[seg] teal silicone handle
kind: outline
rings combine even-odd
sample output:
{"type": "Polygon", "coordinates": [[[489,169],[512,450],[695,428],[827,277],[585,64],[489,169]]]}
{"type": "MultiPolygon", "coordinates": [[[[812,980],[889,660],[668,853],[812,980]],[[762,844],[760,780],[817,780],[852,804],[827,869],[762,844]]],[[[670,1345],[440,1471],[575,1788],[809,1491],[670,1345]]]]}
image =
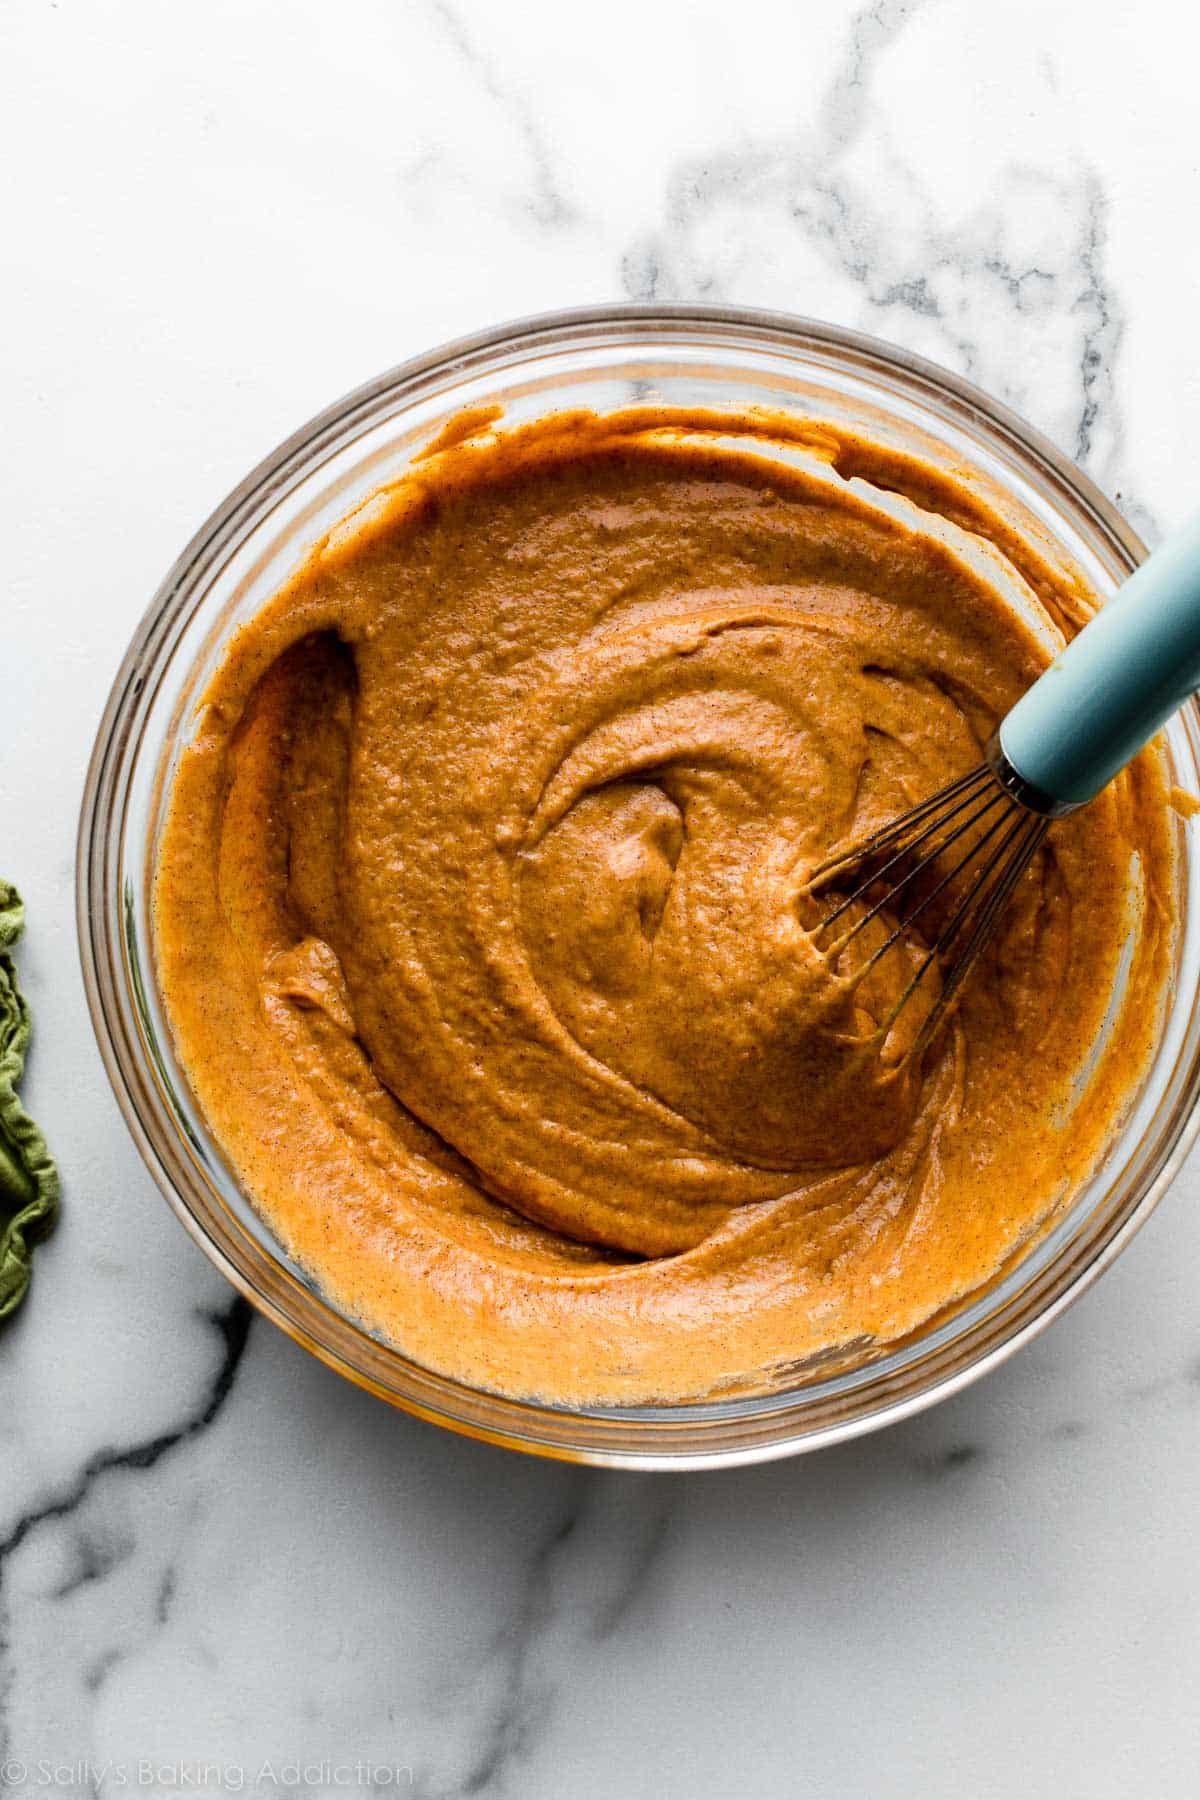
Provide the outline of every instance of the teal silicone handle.
{"type": "Polygon", "coordinates": [[[1048,799],[1065,808],[1080,805],[1094,797],[1200,684],[1200,514],[1152,554],[1057,658],[1003,720],[999,734],[1001,751],[1017,773],[1048,799]]]}

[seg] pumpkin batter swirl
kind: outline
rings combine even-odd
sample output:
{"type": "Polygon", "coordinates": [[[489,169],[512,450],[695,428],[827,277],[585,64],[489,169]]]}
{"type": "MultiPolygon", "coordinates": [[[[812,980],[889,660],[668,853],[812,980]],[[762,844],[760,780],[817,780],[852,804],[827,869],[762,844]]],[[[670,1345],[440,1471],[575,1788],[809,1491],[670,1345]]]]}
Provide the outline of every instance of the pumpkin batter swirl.
{"type": "Polygon", "coordinates": [[[338,1303],[428,1366],[484,1386],[568,1403],[697,1397],[792,1379],[806,1358],[883,1349],[984,1284],[1079,1190],[1145,1066],[1170,957],[1175,870],[1163,763],[1153,747],[1090,809],[1063,823],[1037,857],[951,1021],[919,1063],[902,1055],[918,1009],[880,1053],[877,1031],[922,949],[914,934],[859,985],[815,949],[806,875],[843,837],[881,822],[974,764],[992,727],[1089,611],[1082,585],[1012,537],[974,496],[893,453],[830,431],[639,410],[605,419],[579,414],[504,433],[489,414],[463,420],[414,469],[320,542],[291,582],[230,641],[172,777],[154,884],[159,972],[179,1054],[216,1138],[281,1241],[338,1303]],[[789,458],[767,453],[773,430],[791,439],[789,458]]]}

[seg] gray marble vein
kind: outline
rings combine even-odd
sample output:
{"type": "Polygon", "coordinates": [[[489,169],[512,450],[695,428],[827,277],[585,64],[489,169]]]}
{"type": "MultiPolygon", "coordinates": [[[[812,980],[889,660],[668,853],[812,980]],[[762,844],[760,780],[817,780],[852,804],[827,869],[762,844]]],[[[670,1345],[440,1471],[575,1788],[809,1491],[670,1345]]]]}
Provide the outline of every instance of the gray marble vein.
{"type": "Polygon", "coordinates": [[[1020,156],[1002,164],[965,214],[951,221],[944,215],[908,146],[898,143],[871,96],[881,63],[921,9],[905,0],[860,9],[847,20],[843,55],[816,107],[798,108],[795,129],[786,138],[715,146],[684,161],[671,175],[661,223],[623,251],[621,281],[630,299],[711,302],[751,298],[790,266],[797,272],[791,307],[808,313],[811,287],[832,284],[842,295],[841,316],[881,336],[900,338],[989,388],[1037,422],[1110,490],[1118,488],[1134,522],[1156,536],[1152,513],[1132,490],[1122,462],[1122,420],[1117,380],[1123,335],[1122,308],[1106,264],[1107,202],[1101,177],[1085,160],[1043,167],[1020,156]],[[871,152],[866,180],[857,153],[865,144],[871,152]],[[879,160],[886,161],[888,185],[879,182],[879,160]]]}
{"type": "Polygon", "coordinates": [[[197,1408],[191,1409],[178,1426],[120,1448],[102,1448],[92,1453],[67,1489],[19,1514],[0,1543],[0,1574],[5,1560],[21,1548],[27,1537],[49,1521],[57,1522],[72,1516],[89,1498],[97,1483],[113,1472],[150,1470],[163,1458],[204,1431],[218,1416],[230,1393],[245,1348],[253,1315],[247,1303],[235,1295],[224,1310],[207,1316],[219,1335],[222,1352],[215,1376],[197,1408]]]}
{"type": "Polygon", "coordinates": [[[869,118],[873,72],[876,61],[890,46],[923,4],[923,0],[873,0],[872,4],[859,7],[850,14],[845,27],[845,47],[839,67],[835,68],[821,103],[820,116],[832,146],[844,149],[858,136],[869,118]]]}
{"type": "Polygon", "coordinates": [[[52,1590],[50,1597],[55,1600],[68,1599],[89,1583],[103,1581],[136,1551],[136,1544],[131,1538],[118,1534],[95,1534],[85,1529],[76,1534],[73,1544],[73,1566],[52,1590]]]}
{"type": "Polygon", "coordinates": [[[503,1669],[498,1704],[472,1768],[468,1770],[461,1792],[470,1795],[498,1794],[506,1791],[509,1777],[527,1752],[552,1701],[552,1690],[536,1678],[530,1662],[553,1611],[555,1565],[566,1556],[579,1524],[581,1509],[590,1478],[586,1471],[574,1471],[570,1480],[566,1507],[537,1546],[525,1572],[516,1616],[504,1626],[497,1647],[503,1669]]]}
{"type": "Polygon", "coordinates": [[[526,1770],[559,1719],[566,1683],[585,1680],[589,1659],[652,1610],[678,1494],[663,1480],[603,1475],[578,1468],[549,1479],[557,1491],[557,1504],[543,1519],[511,1593],[511,1606],[473,1659],[465,1680],[479,1707],[480,1730],[469,1760],[448,1785],[435,1768],[420,1771],[420,1791],[432,1798],[451,1794],[501,1796],[522,1794],[526,1770]]]}
{"type": "MultiPolygon", "coordinates": [[[[162,1459],[198,1437],[217,1419],[231,1392],[248,1338],[252,1316],[248,1303],[234,1295],[223,1310],[207,1315],[222,1348],[217,1368],[202,1397],[172,1429],[120,1447],[103,1447],[93,1451],[67,1486],[47,1497],[40,1497],[14,1518],[0,1542],[0,1668],[4,1660],[6,1603],[4,1588],[6,1567],[32,1536],[48,1525],[59,1526],[81,1514],[101,1483],[114,1473],[139,1474],[154,1469],[162,1459]]],[[[50,1589],[49,1598],[57,1602],[68,1600],[91,1583],[102,1583],[138,1550],[136,1541],[118,1532],[95,1531],[85,1525],[74,1535],[70,1570],[50,1589]]],[[[87,1668],[84,1685],[95,1692],[120,1654],[110,1650],[87,1668]]],[[[0,1687],[0,1757],[10,1747],[10,1734],[0,1687]]]]}
{"type": "Polygon", "coordinates": [[[461,10],[448,0],[427,0],[431,11],[449,42],[483,92],[510,117],[528,158],[531,179],[528,205],[535,224],[552,231],[578,223],[578,211],[560,186],[552,154],[537,114],[524,94],[501,73],[494,58],[482,50],[461,10]]]}

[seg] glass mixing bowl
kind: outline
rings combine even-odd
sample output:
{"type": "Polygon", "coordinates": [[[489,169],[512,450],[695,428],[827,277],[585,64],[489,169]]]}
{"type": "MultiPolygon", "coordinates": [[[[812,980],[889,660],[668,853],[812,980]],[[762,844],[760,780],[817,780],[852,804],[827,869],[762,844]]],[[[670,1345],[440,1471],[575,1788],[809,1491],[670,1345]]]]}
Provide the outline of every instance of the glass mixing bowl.
{"type": "MultiPolygon", "coordinates": [[[[1181,817],[1175,969],[1152,1065],[1094,1176],[1047,1233],[968,1304],[903,1344],[800,1370],[786,1390],[697,1404],[567,1409],[477,1391],[417,1364],[334,1308],[280,1246],[244,1196],[207,1128],[175,1058],[156,983],[147,892],[165,790],[197,697],[232,630],[276,590],[310,544],[376,486],[399,475],[455,412],[499,402],[510,424],[574,406],[604,411],[638,402],[742,410],[751,405],[857,428],[965,477],[1048,555],[1080,568],[1098,595],[1108,595],[1145,554],[1143,545],[1096,487],[1035,431],[967,383],[903,351],[830,326],[780,315],[707,308],[614,307],[535,318],[460,341],[403,365],[333,405],[264,460],[200,529],[157,592],[123,660],[101,723],[83,798],[78,855],[78,918],[85,986],[100,1049],[129,1128],[156,1181],[197,1243],[252,1304],[335,1369],[388,1400],[439,1424],[526,1451],[590,1463],[659,1469],[727,1465],[774,1457],[848,1438],[906,1416],[963,1387],[1039,1331],[1112,1261],[1150,1212],[1179,1166],[1194,1133],[1200,1065],[1200,862],[1181,817]]],[[[1192,702],[1165,732],[1175,783],[1200,799],[1200,709],[1192,702]]]]}

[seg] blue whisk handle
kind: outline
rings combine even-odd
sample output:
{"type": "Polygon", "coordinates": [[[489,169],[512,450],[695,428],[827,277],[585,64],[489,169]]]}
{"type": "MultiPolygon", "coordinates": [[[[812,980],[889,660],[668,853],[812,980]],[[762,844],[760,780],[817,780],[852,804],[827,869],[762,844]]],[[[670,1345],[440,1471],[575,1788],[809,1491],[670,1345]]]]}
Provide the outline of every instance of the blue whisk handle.
{"type": "Polygon", "coordinates": [[[1057,658],[1003,720],[998,735],[1003,756],[1032,793],[1046,797],[1056,811],[1068,810],[1093,798],[1200,685],[1200,519],[1200,514],[1152,554],[1057,658]]]}

